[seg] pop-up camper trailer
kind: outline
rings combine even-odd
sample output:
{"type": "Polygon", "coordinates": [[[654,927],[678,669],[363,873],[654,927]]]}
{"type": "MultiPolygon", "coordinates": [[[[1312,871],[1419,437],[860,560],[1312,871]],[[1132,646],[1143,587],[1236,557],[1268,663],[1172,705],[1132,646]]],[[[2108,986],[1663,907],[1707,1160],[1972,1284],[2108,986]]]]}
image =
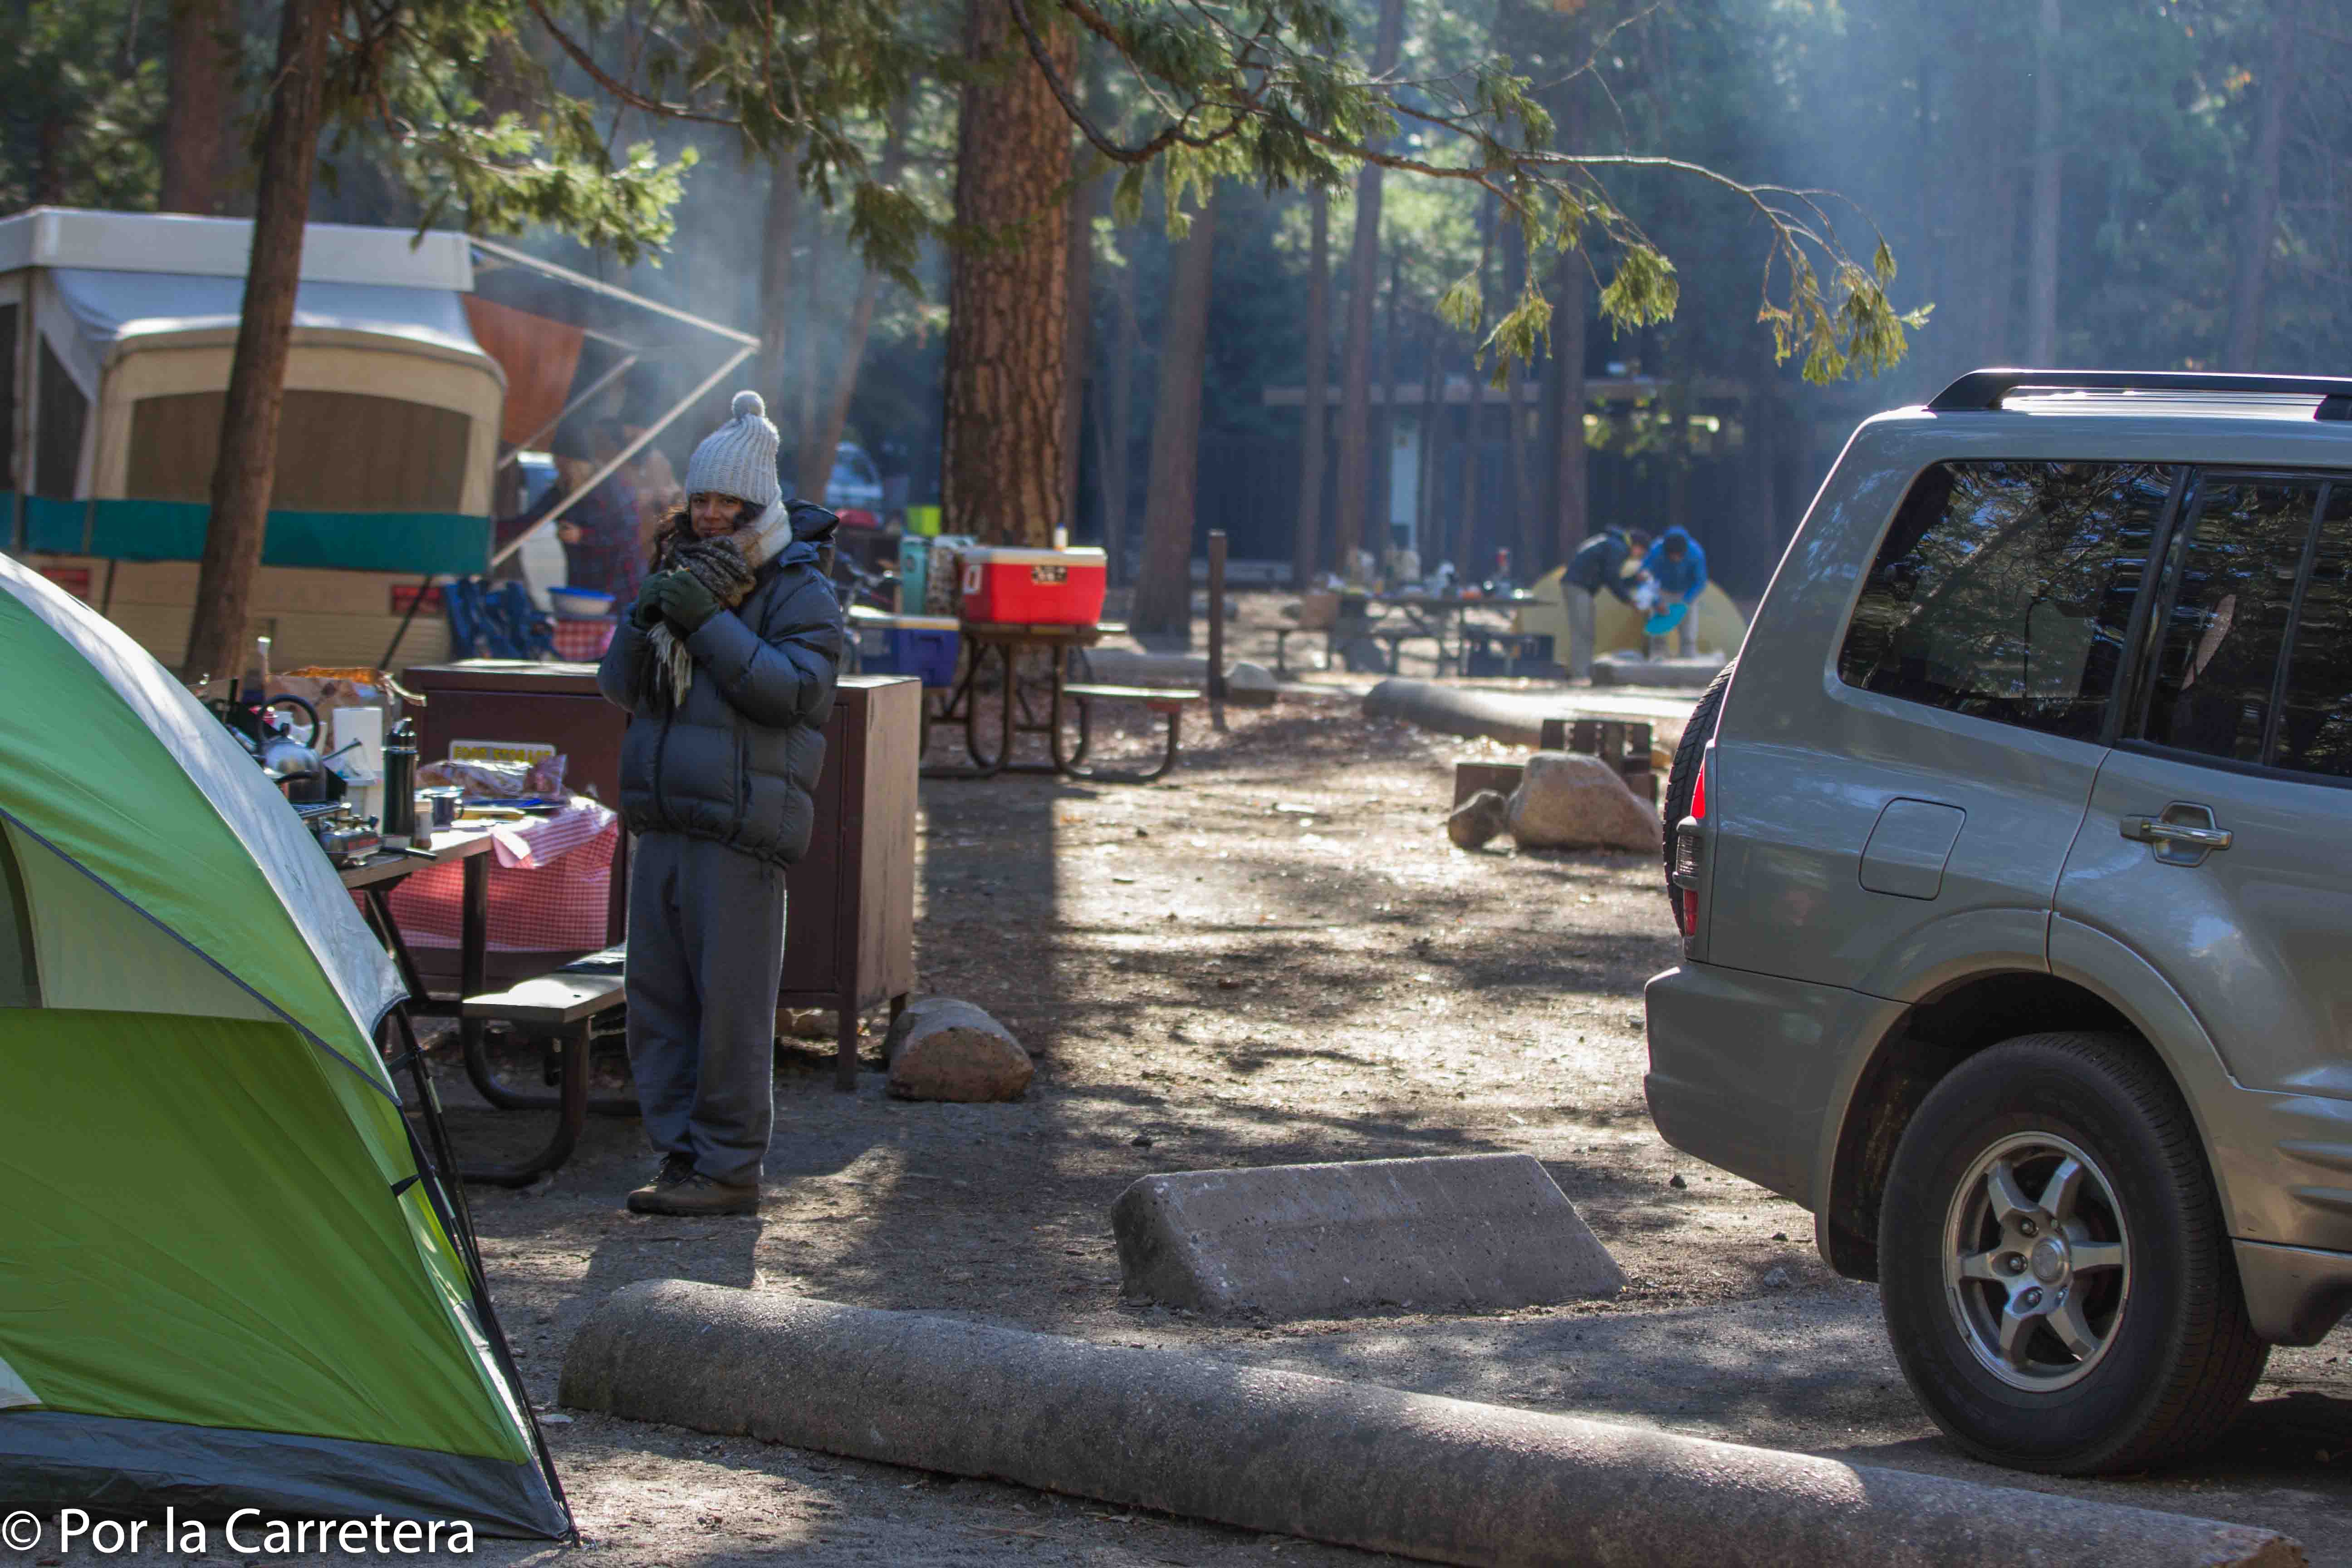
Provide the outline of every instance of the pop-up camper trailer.
{"type": "MultiPolygon", "coordinates": [[[[615,466],[710,396],[758,344],[754,337],[499,244],[449,232],[312,224],[306,230],[263,565],[253,602],[254,630],[272,636],[277,664],[434,663],[448,651],[442,617],[412,612],[437,581],[486,571],[521,542],[493,548],[492,508],[499,468],[572,419],[621,398],[621,379],[643,361],[704,374],[636,432],[615,466]]],[[[0,546],[109,616],[168,666],[184,655],[252,231],[245,220],[39,208],[0,221],[0,546]]],[[[539,524],[541,532],[611,469],[603,466],[539,524]]]]}
{"type": "MultiPolygon", "coordinates": [[[[0,398],[10,492],[0,524],[12,552],[103,611],[168,665],[183,655],[251,240],[247,221],[38,208],[0,222],[0,398]]],[[[254,613],[285,656],[310,662],[373,664],[399,620],[395,589],[422,576],[482,571],[490,554],[490,498],[507,378],[472,333],[465,304],[474,268],[463,235],[314,224],[308,232],[288,369],[273,500],[254,613]]],[[[430,657],[440,628],[418,626],[415,653],[430,657]]]]}

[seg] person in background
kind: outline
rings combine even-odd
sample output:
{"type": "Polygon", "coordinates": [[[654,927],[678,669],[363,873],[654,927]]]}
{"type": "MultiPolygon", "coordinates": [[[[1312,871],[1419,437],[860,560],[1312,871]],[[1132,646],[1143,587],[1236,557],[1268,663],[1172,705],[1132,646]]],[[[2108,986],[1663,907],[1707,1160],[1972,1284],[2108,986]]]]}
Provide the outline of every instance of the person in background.
{"type": "MultiPolygon", "coordinates": [[[[669,458],[658,445],[649,441],[637,451],[634,459],[623,468],[637,496],[641,555],[650,555],[661,527],[686,504],[686,495],[669,458]]],[[[646,433],[642,426],[623,426],[625,440],[635,441],[646,433]]]]}
{"type": "MultiPolygon", "coordinates": [[[[565,551],[567,586],[611,595],[616,606],[637,597],[643,574],[637,496],[624,467],[614,470],[569,507],[555,525],[565,551]]],[[[620,421],[602,418],[592,426],[584,451],[576,447],[567,452],[560,443],[555,458],[568,496],[620,454],[627,440],[620,421]]]]}
{"type": "Polygon", "coordinates": [[[620,805],[635,840],[630,867],[626,975],[627,1047],[646,1134],[662,1159],[654,1178],[627,1197],[630,1211],[673,1215],[754,1214],[772,1131],[774,1022],[783,954],[787,867],[806,852],[845,636],[839,605],[818,553],[835,520],[824,509],[782,499],[776,463],[778,435],[755,392],[737,393],[731,420],[695,448],[687,471],[688,505],[659,533],[654,571],[623,618],[598,669],[600,690],[632,714],[623,742],[620,805]]]}
{"type": "Polygon", "coordinates": [[[1697,651],[1696,627],[1699,599],[1708,583],[1705,552],[1685,529],[1675,525],[1667,529],[1643,558],[1640,570],[1656,584],[1660,611],[1677,603],[1685,606],[1679,626],[1670,634],[1681,657],[1695,657],[1697,651]]]}
{"type": "Polygon", "coordinates": [[[1596,595],[1605,590],[1630,605],[1633,603],[1631,586],[1625,576],[1625,566],[1646,536],[1612,522],[1587,539],[1575,552],[1563,573],[1562,584],[1570,632],[1567,663],[1571,679],[1589,679],[1591,676],[1597,613],[1596,595]]]}

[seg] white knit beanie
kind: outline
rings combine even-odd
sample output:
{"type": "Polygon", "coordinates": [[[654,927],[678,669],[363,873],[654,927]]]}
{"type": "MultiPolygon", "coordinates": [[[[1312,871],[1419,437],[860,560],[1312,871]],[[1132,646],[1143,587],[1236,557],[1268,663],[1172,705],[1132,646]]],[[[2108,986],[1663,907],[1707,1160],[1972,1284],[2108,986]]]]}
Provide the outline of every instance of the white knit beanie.
{"type": "Polygon", "coordinates": [[[777,463],[780,439],[776,427],[764,416],[764,402],[755,391],[746,390],[736,393],[731,403],[732,418],[697,446],[688,463],[684,488],[688,494],[714,493],[736,497],[764,510],[782,499],[777,463]]]}

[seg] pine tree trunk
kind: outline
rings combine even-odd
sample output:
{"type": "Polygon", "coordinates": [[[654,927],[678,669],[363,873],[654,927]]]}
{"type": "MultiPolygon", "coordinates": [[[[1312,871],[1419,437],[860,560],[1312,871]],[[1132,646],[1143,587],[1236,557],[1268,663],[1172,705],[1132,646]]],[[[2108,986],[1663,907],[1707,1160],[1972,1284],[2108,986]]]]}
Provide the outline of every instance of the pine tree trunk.
{"type": "Polygon", "coordinates": [[[790,327],[793,250],[802,194],[790,147],[778,150],[769,186],[762,236],[758,293],[760,351],[754,361],[753,384],[770,408],[781,415],[783,408],[784,370],[790,327]]]}
{"type": "Polygon", "coordinates": [[[1299,500],[1293,542],[1292,584],[1305,589],[1320,563],[1320,542],[1327,435],[1329,341],[1328,287],[1328,192],[1318,186],[1310,195],[1311,231],[1307,353],[1304,364],[1299,500]]]}
{"type": "Polygon", "coordinates": [[[233,109],[231,60],[225,48],[234,47],[235,30],[223,0],[173,0],[170,16],[167,97],[162,152],[161,211],[212,216],[219,210],[233,109]]]}
{"type": "Polygon", "coordinates": [[[2058,75],[2058,46],[2061,34],[2061,0],[2042,0],[2036,46],[2034,132],[2028,293],[2028,363],[2035,366],[2053,366],[2057,359],[2058,233],[2061,215],[2062,154],[2060,133],[2061,97],[2058,75]]]}
{"type": "MultiPolygon", "coordinates": [[[[1064,405],[1066,398],[1067,266],[1065,192],[1069,168],[1069,126],[1043,72],[1030,57],[1003,0],[970,0],[965,54],[980,73],[962,89],[955,205],[956,222],[982,238],[954,247],[950,256],[942,482],[946,529],[999,543],[1046,545],[1062,517],[1064,405]]],[[[1058,74],[1068,83],[1077,57],[1074,36],[1039,7],[1034,12],[1058,74]]]]}
{"type": "MultiPolygon", "coordinates": [[[[1371,446],[1372,466],[1368,523],[1360,543],[1372,554],[1376,576],[1381,559],[1391,543],[1396,503],[1392,493],[1395,480],[1393,456],[1400,422],[1395,400],[1399,311],[1402,300],[1402,253],[1390,255],[1384,328],[1375,374],[1375,384],[1380,390],[1379,413],[1374,421],[1371,446]]],[[[1426,465],[1426,439],[1422,462],[1426,465]]]]}
{"type": "MultiPolygon", "coordinates": [[[[1530,582],[1540,567],[1548,543],[1545,531],[1539,525],[1539,505],[1530,465],[1530,453],[1524,399],[1525,364],[1515,356],[1506,366],[1506,395],[1509,419],[1508,431],[1513,526],[1509,531],[1518,580],[1530,582]]],[[[1524,236],[1513,237],[1506,246],[1507,309],[1515,307],[1524,289],[1526,265],[1524,236]]]]}
{"type": "Polygon", "coordinates": [[[1129,619],[1136,631],[1169,635],[1190,646],[1191,563],[1194,529],[1201,409],[1214,244],[1216,200],[1213,189],[1177,250],[1163,321],[1145,519],[1144,557],[1129,619]]]}
{"type": "Polygon", "coordinates": [[[822,503],[835,466],[835,447],[817,445],[824,402],[817,341],[825,309],[824,280],[828,235],[821,213],[813,224],[803,279],[803,298],[792,335],[793,417],[791,469],[802,495],[822,503]]]}
{"type": "MultiPolygon", "coordinates": [[[[835,452],[845,435],[849,409],[855,395],[878,299],[881,275],[868,267],[862,269],[858,291],[846,327],[837,363],[833,367],[831,386],[821,411],[812,449],[827,454],[835,452]]],[[[894,120],[877,171],[877,182],[886,187],[895,184],[905,164],[900,120],[894,120]]]]}
{"type": "Polygon", "coordinates": [[[184,673],[192,679],[240,671],[252,591],[260,563],[276,466],[279,418],[309,205],[315,169],[328,45],[341,0],[286,0],[261,150],[253,237],[239,326],[233,354],[184,673]]]}
{"type": "Polygon", "coordinates": [[[1550,566],[1567,562],[1589,533],[1588,496],[1588,459],[1584,426],[1584,370],[1586,349],[1586,293],[1589,284],[1584,256],[1573,251],[1561,258],[1555,295],[1551,333],[1550,388],[1555,413],[1555,438],[1552,482],[1554,507],[1550,566]]]}
{"type": "MultiPolygon", "coordinates": [[[[1370,534],[1368,514],[1373,486],[1374,450],[1369,379],[1373,301],[1379,287],[1381,169],[1367,165],[1358,176],[1349,268],[1349,288],[1341,371],[1342,400],[1339,435],[1332,555],[1342,576],[1352,575],[1352,556],[1370,534]]],[[[1402,0],[1382,0],[1371,69],[1377,77],[1393,70],[1401,46],[1403,15],[1402,0]]]]}
{"type": "Polygon", "coordinates": [[[1100,468],[1105,517],[1105,535],[1110,581],[1124,586],[1131,489],[1134,372],[1139,343],[1136,264],[1132,252],[1119,270],[1116,287],[1118,322],[1107,408],[1097,419],[1097,439],[1103,444],[1100,468]]]}
{"type": "Polygon", "coordinates": [[[2277,0],[2273,6],[2266,77],[2259,85],[2263,94],[2256,132],[2251,198],[2240,228],[2223,370],[2252,372],[2260,368],[2268,266],[2277,230],[2282,150],[2286,104],[2293,92],[2294,53],[2300,8],[2295,0],[2277,0]]]}
{"type": "Polygon", "coordinates": [[[1070,205],[1066,284],[1066,369],[1067,384],[1063,413],[1061,516],[1074,525],[1079,512],[1079,468],[1086,386],[1089,379],[1093,260],[1093,222],[1101,200],[1103,180],[1096,177],[1076,187],[1070,205]]]}

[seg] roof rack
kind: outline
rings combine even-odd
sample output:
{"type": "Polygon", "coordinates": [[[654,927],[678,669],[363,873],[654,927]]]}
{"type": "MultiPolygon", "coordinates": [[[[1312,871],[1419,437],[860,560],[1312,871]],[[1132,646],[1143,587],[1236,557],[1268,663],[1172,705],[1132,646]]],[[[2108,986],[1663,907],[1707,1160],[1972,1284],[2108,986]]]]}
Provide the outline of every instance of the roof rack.
{"type": "Polygon", "coordinates": [[[2177,392],[2315,396],[2320,400],[2314,417],[2326,421],[2352,421],[2352,380],[2308,376],[2191,372],[2081,371],[1989,368],[1968,373],[1951,383],[1927,405],[1931,412],[1983,411],[1998,410],[2004,396],[2021,389],[2177,392]]]}

